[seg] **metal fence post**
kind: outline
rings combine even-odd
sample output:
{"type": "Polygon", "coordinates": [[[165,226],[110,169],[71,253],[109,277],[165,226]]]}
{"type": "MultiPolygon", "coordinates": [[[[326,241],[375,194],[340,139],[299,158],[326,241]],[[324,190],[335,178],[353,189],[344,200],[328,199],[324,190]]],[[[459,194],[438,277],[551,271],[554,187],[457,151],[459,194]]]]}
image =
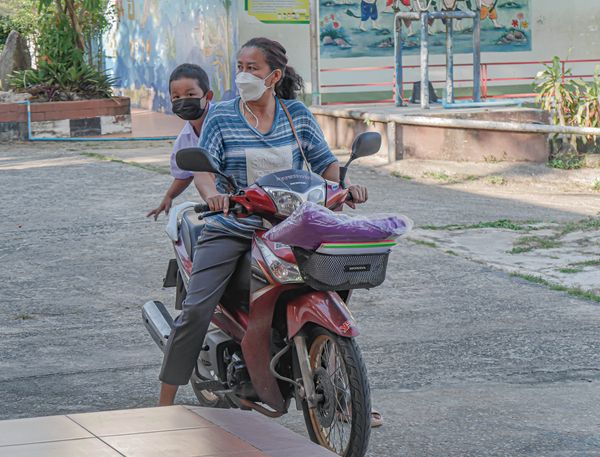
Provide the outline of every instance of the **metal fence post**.
{"type": "Polygon", "coordinates": [[[428,30],[428,26],[429,14],[426,12],[421,12],[421,87],[420,100],[422,109],[429,109],[429,67],[428,63],[429,55],[428,30]]]}
{"type": "Polygon", "coordinates": [[[480,11],[477,10],[473,19],[473,98],[474,102],[481,102],[481,22],[480,11]]]}
{"type": "Polygon", "coordinates": [[[447,37],[446,46],[446,103],[454,103],[454,67],[453,44],[453,18],[446,18],[446,33],[447,37]]]}
{"type": "Polygon", "coordinates": [[[403,93],[403,73],[402,62],[403,64],[402,55],[402,39],[401,35],[402,29],[402,20],[397,14],[394,19],[395,41],[394,43],[395,47],[395,106],[399,107],[404,105],[402,97],[403,93]]]}
{"type": "Polygon", "coordinates": [[[320,82],[320,55],[319,6],[319,0],[311,0],[310,5],[310,45],[311,67],[311,73],[312,105],[321,105],[320,82]]]}

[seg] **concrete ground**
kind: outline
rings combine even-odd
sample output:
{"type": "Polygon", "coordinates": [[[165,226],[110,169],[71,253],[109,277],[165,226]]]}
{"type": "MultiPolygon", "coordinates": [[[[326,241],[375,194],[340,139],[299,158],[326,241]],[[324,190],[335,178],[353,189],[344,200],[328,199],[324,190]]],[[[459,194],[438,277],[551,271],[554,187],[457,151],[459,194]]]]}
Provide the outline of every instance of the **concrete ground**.
{"type": "MultiPolygon", "coordinates": [[[[390,169],[355,167],[351,179],[369,186],[370,202],[360,210],[365,213],[388,211],[405,213],[416,221],[417,231],[392,254],[386,282],[376,290],[356,292],[351,307],[363,331],[359,340],[369,372],[374,403],[385,414],[385,426],[373,431],[369,456],[600,456],[600,304],[571,289],[562,291],[504,272],[486,258],[474,258],[472,244],[443,225],[456,224],[462,233],[480,229],[466,226],[501,220],[539,223],[562,232],[567,224],[593,218],[585,237],[597,244],[594,222],[600,212],[600,194],[589,187],[552,187],[513,182],[502,186],[483,180],[441,182],[435,175],[416,172],[412,180],[390,175],[390,169]]],[[[20,144],[0,146],[0,190],[4,196],[0,220],[3,242],[0,246],[0,334],[3,342],[0,354],[0,415],[2,419],[151,406],[156,403],[161,355],[141,324],[140,306],[151,298],[173,303],[173,291],[160,289],[170,250],[162,225],[145,219],[145,213],[158,204],[170,180],[164,171],[170,145],[163,143],[138,142],[91,144],[20,144]],[[134,160],[136,167],[119,161],[134,160]]],[[[302,416],[294,412],[280,421],[294,431],[303,432],[302,416]]],[[[179,396],[180,403],[194,403],[189,388],[179,396]]],[[[491,246],[504,228],[499,228],[487,238],[491,246]]],[[[190,190],[185,198],[196,198],[190,190]]]]}

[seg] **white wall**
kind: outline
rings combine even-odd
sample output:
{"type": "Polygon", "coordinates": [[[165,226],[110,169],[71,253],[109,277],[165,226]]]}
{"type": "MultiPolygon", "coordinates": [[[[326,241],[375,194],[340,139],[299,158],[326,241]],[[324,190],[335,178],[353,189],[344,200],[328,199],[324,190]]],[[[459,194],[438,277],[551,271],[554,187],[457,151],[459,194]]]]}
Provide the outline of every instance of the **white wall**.
{"type": "MultiPolygon", "coordinates": [[[[483,53],[482,62],[532,61],[549,60],[556,54],[562,58],[579,59],[600,59],[600,0],[531,0],[531,26],[533,34],[531,51],[519,52],[483,53]]],[[[287,50],[290,62],[306,80],[306,89],[310,92],[310,38],[308,25],[272,24],[263,24],[243,11],[243,0],[241,0],[241,9],[239,22],[240,44],[255,36],[266,36],[281,42],[287,50]]],[[[329,73],[322,74],[321,84],[329,84],[379,82],[392,82],[393,71],[389,71],[329,73]]],[[[382,58],[363,57],[342,59],[321,59],[321,68],[376,67],[395,65],[393,56],[382,58]]],[[[526,66],[504,66],[491,68],[490,77],[510,77],[533,76],[541,69],[540,64],[526,66]]],[[[574,73],[593,73],[594,64],[571,64],[574,73]]],[[[468,79],[472,73],[471,69],[458,67],[456,75],[456,79],[468,79]]],[[[343,88],[326,90],[341,92],[380,90],[386,89],[374,87],[353,89],[343,88]]],[[[444,69],[431,69],[431,79],[445,79],[444,69]]],[[[471,63],[471,55],[461,55],[455,56],[455,63],[471,63]]],[[[415,65],[419,63],[419,56],[406,56],[404,65],[415,65]]],[[[432,55],[431,63],[444,63],[446,58],[442,55],[432,55]]],[[[418,79],[418,73],[408,71],[405,76],[406,81],[418,79]]],[[[505,85],[510,83],[499,83],[505,85]]]]}
{"type": "Polygon", "coordinates": [[[311,73],[310,62],[310,42],[309,25],[303,24],[264,24],[244,11],[244,0],[239,0],[241,5],[239,15],[239,42],[241,46],[251,38],[263,36],[279,42],[286,48],[289,64],[304,78],[306,91],[308,94],[310,91],[310,77],[311,73]]]}

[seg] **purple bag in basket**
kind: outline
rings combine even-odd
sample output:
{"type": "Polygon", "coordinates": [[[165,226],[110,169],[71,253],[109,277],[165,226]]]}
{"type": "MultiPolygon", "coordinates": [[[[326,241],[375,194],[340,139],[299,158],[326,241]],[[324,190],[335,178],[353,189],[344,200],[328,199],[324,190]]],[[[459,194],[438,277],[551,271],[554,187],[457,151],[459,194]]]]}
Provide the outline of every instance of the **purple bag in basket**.
{"type": "Polygon", "coordinates": [[[370,216],[359,216],[351,217],[338,212],[334,212],[324,207],[311,202],[305,202],[291,215],[284,221],[270,229],[264,236],[267,240],[311,250],[317,249],[322,243],[350,242],[364,242],[394,239],[410,231],[413,224],[409,218],[401,215],[382,214],[370,216]]]}

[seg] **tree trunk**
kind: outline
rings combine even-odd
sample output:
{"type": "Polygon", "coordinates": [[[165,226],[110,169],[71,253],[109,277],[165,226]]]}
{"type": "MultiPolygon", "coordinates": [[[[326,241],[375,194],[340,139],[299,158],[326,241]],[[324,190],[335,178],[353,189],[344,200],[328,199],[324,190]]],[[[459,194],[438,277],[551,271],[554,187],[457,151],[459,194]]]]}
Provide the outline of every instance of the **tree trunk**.
{"type": "Polygon", "coordinates": [[[70,19],[72,26],[76,33],[77,37],[77,45],[79,49],[83,52],[85,52],[85,44],[82,30],[78,20],[74,5],[73,0],[65,0],[66,9],[70,19]]]}

